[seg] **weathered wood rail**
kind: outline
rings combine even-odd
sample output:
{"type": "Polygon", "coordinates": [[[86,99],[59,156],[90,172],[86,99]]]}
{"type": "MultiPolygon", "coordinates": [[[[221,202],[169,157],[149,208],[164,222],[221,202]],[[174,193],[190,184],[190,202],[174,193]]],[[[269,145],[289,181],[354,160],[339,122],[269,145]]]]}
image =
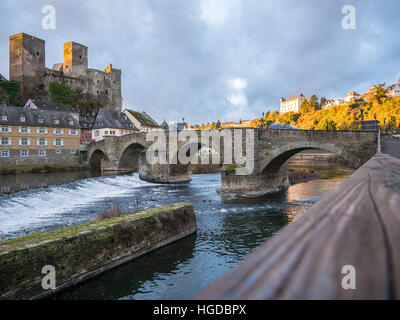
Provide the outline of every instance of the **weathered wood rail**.
{"type": "Polygon", "coordinates": [[[292,224],[288,226],[257,249],[237,267],[198,296],[201,299],[400,299],[400,160],[385,154],[378,153],[356,171],[336,189],[324,197],[292,224]],[[342,274],[342,268],[347,265],[354,265],[356,289],[343,289],[342,281],[346,274],[342,274]]]}

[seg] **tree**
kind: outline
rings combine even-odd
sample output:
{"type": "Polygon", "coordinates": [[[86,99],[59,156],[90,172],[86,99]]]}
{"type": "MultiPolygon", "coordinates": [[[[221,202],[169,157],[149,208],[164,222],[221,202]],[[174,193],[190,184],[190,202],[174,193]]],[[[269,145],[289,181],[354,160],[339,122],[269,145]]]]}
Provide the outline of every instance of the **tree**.
{"type": "Polygon", "coordinates": [[[221,127],[221,123],[220,120],[217,120],[216,127],[218,129],[222,128],[221,127]]]}
{"type": "Polygon", "coordinates": [[[76,106],[76,93],[68,84],[63,81],[61,82],[56,82],[50,83],[49,88],[49,92],[51,100],[56,103],[60,103],[73,106],[76,106]]]}
{"type": "Polygon", "coordinates": [[[300,109],[301,113],[307,113],[312,111],[312,109],[310,105],[306,99],[302,102],[300,109]]]}
{"type": "Polygon", "coordinates": [[[318,130],[335,131],[337,128],[336,124],[333,120],[325,119],[322,121],[320,121],[316,127],[317,131],[318,130]]]}
{"type": "Polygon", "coordinates": [[[7,104],[7,102],[9,98],[6,92],[1,87],[0,90],[0,104],[7,104]]]}
{"type": "Polygon", "coordinates": [[[387,91],[385,88],[386,83],[385,82],[383,83],[377,85],[379,86],[374,86],[375,88],[375,92],[373,98],[380,104],[381,104],[383,99],[387,99],[387,91]]]}
{"type": "Polygon", "coordinates": [[[309,103],[311,111],[315,111],[320,109],[320,106],[318,101],[318,97],[314,94],[310,97],[309,102],[309,103]]]}
{"type": "Polygon", "coordinates": [[[320,105],[321,107],[327,103],[327,99],[323,96],[322,98],[321,96],[320,105]]]}

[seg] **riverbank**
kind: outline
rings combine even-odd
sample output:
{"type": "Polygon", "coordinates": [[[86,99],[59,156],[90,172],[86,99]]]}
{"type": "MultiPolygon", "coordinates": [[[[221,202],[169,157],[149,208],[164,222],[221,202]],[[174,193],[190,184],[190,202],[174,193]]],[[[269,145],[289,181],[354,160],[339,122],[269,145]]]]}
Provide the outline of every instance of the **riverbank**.
{"type": "Polygon", "coordinates": [[[35,173],[39,173],[62,172],[67,171],[88,170],[90,165],[86,164],[66,164],[60,163],[62,164],[38,164],[24,165],[4,166],[0,166],[0,175],[12,174],[35,173]]]}
{"type": "Polygon", "coordinates": [[[139,212],[135,212],[109,219],[91,221],[80,225],[59,229],[46,233],[40,233],[9,240],[0,244],[0,299],[29,299],[46,297],[88,279],[96,276],[117,266],[192,234],[197,230],[195,214],[192,205],[187,202],[156,207],[139,212]],[[55,288],[50,290],[42,288],[43,266],[47,266],[55,271],[55,288]]]}

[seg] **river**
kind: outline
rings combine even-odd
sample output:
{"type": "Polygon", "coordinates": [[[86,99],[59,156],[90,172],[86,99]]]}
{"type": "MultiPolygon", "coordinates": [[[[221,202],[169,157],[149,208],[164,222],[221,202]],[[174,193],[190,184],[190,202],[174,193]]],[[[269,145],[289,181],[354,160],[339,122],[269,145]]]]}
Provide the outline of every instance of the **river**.
{"type": "Polygon", "coordinates": [[[215,191],[220,187],[220,174],[193,175],[191,183],[186,185],[164,185],[145,182],[140,180],[137,173],[118,175],[101,176],[87,172],[79,172],[24,175],[25,187],[21,187],[14,180],[17,176],[0,176],[0,188],[9,192],[14,188],[34,188],[13,193],[0,195],[0,232],[9,239],[35,232],[49,231],[57,228],[79,224],[94,219],[98,214],[116,203],[124,210],[132,211],[175,202],[191,202],[195,208],[198,230],[196,234],[112,270],[98,277],[57,295],[57,299],[188,299],[233,267],[251,251],[286,225],[294,220],[324,194],[332,190],[352,172],[338,165],[320,162],[316,165],[300,164],[296,167],[311,167],[323,177],[321,179],[291,186],[285,191],[273,195],[260,204],[223,204],[215,191]],[[56,184],[48,187],[39,187],[47,184],[56,184]]]}

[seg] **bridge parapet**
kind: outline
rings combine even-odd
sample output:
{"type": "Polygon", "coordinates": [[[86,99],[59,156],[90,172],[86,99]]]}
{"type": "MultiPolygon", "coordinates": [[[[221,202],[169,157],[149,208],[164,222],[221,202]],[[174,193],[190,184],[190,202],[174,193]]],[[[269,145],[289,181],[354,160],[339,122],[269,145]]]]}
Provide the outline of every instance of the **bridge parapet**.
{"type": "Polygon", "coordinates": [[[256,250],[236,268],[203,292],[197,299],[222,299],[230,300],[253,299],[400,299],[400,160],[385,154],[377,154],[356,171],[333,191],[325,196],[293,223],[286,227],[256,250]]]}

